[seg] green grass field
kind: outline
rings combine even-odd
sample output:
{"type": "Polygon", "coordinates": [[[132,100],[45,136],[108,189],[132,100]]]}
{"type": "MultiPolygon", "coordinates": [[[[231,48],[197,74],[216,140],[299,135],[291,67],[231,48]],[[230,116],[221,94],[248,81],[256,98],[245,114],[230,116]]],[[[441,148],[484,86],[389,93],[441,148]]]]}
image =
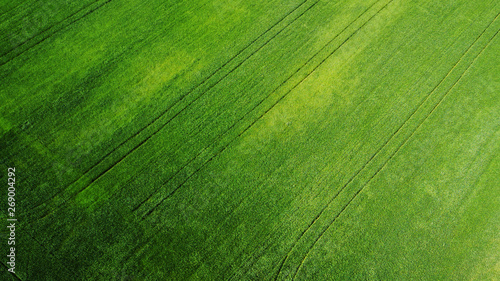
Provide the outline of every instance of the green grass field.
{"type": "Polygon", "coordinates": [[[5,184],[0,208],[2,280],[500,280],[500,35],[500,2],[495,0],[465,1],[398,0],[186,1],[159,0],[35,1],[0,1],[0,180],[5,184]],[[15,274],[8,271],[8,171],[15,166],[16,191],[15,274]]]}

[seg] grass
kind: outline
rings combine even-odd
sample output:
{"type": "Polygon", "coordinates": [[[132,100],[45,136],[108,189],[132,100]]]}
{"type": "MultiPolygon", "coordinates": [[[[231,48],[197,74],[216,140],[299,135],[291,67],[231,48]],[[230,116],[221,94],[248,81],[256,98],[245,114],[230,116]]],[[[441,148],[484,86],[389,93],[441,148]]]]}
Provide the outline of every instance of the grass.
{"type": "Polygon", "coordinates": [[[18,175],[19,258],[15,277],[22,280],[442,280],[495,280],[498,276],[498,176],[499,104],[498,58],[499,5],[492,1],[440,3],[426,0],[332,1],[197,1],[193,2],[121,0],[71,3],[60,1],[2,3],[0,78],[0,157],[4,169],[15,164],[18,175]]]}

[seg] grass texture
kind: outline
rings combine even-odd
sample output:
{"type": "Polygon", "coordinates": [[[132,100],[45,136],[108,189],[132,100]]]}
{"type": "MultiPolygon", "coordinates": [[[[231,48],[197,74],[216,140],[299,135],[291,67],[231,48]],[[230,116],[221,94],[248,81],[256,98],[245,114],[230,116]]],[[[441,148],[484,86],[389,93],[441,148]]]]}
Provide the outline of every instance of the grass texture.
{"type": "MultiPolygon", "coordinates": [[[[209,0],[187,1],[159,0],[35,1],[0,1],[0,161],[2,182],[7,183],[7,167],[16,166],[17,255],[15,275],[3,270],[1,280],[498,280],[500,276],[500,64],[500,1],[312,0],[272,1],[209,0]]],[[[8,254],[7,238],[0,248],[8,254]]],[[[4,222],[8,214],[2,211],[0,218],[4,222]]]]}

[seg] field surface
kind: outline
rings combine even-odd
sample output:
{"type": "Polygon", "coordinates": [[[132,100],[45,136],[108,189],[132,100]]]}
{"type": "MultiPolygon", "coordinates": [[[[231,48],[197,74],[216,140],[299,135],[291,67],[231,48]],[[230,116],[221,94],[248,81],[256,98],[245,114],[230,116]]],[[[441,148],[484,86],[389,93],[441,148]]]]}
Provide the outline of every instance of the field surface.
{"type": "Polygon", "coordinates": [[[500,13],[500,1],[364,0],[299,0],[281,1],[201,0],[193,1],[157,0],[37,1],[0,1],[0,179],[3,187],[0,210],[2,280],[500,280],[500,13]],[[15,167],[16,274],[8,272],[7,186],[9,167],[15,167]]]}

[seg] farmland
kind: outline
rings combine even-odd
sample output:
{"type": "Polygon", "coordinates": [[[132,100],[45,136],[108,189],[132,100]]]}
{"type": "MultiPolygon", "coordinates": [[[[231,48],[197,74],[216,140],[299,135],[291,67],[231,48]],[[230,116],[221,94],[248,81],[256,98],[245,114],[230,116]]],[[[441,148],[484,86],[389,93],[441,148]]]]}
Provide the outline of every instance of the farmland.
{"type": "MultiPolygon", "coordinates": [[[[25,1],[0,1],[0,160],[2,182],[7,183],[8,167],[16,168],[16,274],[9,273],[5,257],[0,280],[497,280],[500,276],[500,55],[500,1],[369,0],[323,1],[316,0],[284,1],[165,1],[107,0],[70,2],[61,0],[25,1]]],[[[7,197],[3,198],[1,221],[7,220],[7,197]]],[[[6,238],[1,252],[9,254],[6,238]]],[[[3,226],[2,238],[10,234],[3,226]]]]}

